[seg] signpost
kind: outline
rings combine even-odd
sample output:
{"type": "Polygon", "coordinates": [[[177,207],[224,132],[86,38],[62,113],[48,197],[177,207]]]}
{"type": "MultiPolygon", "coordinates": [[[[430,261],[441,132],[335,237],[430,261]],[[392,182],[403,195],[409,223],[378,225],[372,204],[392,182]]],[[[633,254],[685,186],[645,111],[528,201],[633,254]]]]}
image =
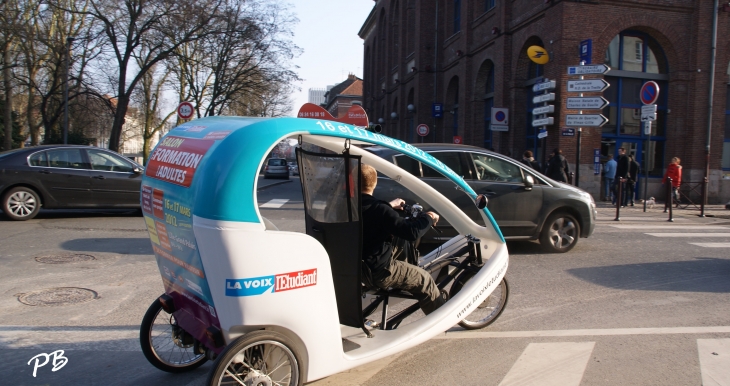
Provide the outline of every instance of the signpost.
{"type": "Polygon", "coordinates": [[[644,201],[644,212],[646,212],[646,205],[648,178],[648,172],[650,156],[650,150],[652,121],[656,120],[656,115],[657,105],[655,104],[658,99],[660,90],[658,84],[653,81],[648,81],[643,84],[640,91],[640,99],[644,105],[641,109],[641,120],[644,125],[644,134],[647,136],[646,143],[644,174],[644,187],[643,191],[644,201]]]}
{"type": "Polygon", "coordinates": [[[490,131],[500,131],[504,132],[508,131],[509,127],[509,109],[505,108],[498,108],[492,107],[491,112],[491,116],[490,131]]]}
{"type": "Polygon", "coordinates": [[[443,116],[443,104],[441,103],[433,103],[432,106],[432,117],[435,118],[442,118],[443,116]]]}
{"type": "Polygon", "coordinates": [[[192,118],[194,114],[194,107],[192,103],[185,101],[181,103],[180,103],[177,109],[177,113],[178,117],[182,119],[187,120],[192,118]]]}
{"type": "Polygon", "coordinates": [[[419,136],[424,137],[428,135],[430,130],[429,131],[429,127],[425,124],[420,124],[416,127],[416,131],[419,136]]]}
{"type": "MultiPolygon", "coordinates": [[[[610,103],[602,96],[584,97],[582,92],[602,92],[610,86],[604,79],[584,79],[584,75],[604,75],[611,69],[604,64],[589,65],[592,52],[592,41],[588,39],[581,42],[580,47],[580,57],[581,61],[579,66],[568,66],[567,71],[569,76],[580,75],[579,80],[567,80],[567,92],[580,93],[578,97],[568,97],[566,103],[567,110],[579,110],[579,114],[566,114],[565,125],[577,127],[575,186],[579,186],[580,176],[581,139],[582,127],[601,127],[609,120],[601,114],[583,114],[583,109],[590,110],[601,110],[610,103]]],[[[573,136],[571,129],[563,129],[563,136],[573,136]]]]}
{"type": "Polygon", "coordinates": [[[547,79],[543,82],[533,85],[533,91],[536,92],[542,91],[544,93],[533,97],[533,104],[536,105],[542,103],[543,105],[539,107],[535,107],[532,112],[533,116],[532,126],[540,129],[537,136],[538,139],[543,139],[543,165],[545,161],[546,152],[545,139],[548,135],[546,127],[554,124],[554,117],[546,116],[549,114],[554,113],[554,106],[547,103],[555,100],[555,94],[548,91],[556,89],[556,81],[547,79]]]}

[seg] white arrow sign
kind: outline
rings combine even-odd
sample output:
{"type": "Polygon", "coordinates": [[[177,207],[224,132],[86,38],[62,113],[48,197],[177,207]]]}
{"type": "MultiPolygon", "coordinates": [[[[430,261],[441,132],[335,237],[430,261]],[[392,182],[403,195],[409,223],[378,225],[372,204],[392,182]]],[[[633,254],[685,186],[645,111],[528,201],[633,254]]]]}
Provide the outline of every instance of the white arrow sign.
{"type": "Polygon", "coordinates": [[[545,102],[554,101],[555,99],[555,94],[553,93],[547,93],[549,94],[539,95],[533,98],[533,104],[535,104],[545,102]]]}
{"type": "Polygon", "coordinates": [[[567,109],[575,110],[588,109],[602,109],[608,105],[609,101],[602,97],[568,97],[566,105],[567,105],[567,109]]]}
{"type": "Polygon", "coordinates": [[[538,107],[533,109],[532,114],[535,115],[545,114],[554,113],[554,105],[547,105],[549,106],[538,107]]]}
{"type": "Polygon", "coordinates": [[[567,82],[568,87],[567,90],[569,92],[602,92],[610,86],[605,80],[601,79],[591,79],[587,80],[571,80],[567,82]]]}
{"type": "Polygon", "coordinates": [[[565,122],[566,126],[577,127],[600,127],[604,125],[608,120],[606,117],[600,114],[567,114],[565,122]]]}
{"type": "Polygon", "coordinates": [[[539,119],[535,119],[531,122],[533,127],[546,126],[553,125],[554,123],[554,118],[552,117],[548,117],[546,118],[539,119]]]}
{"type": "Polygon", "coordinates": [[[544,90],[551,90],[556,88],[556,81],[552,80],[554,81],[550,81],[539,83],[533,85],[533,92],[536,92],[544,90]]]}
{"type": "Polygon", "coordinates": [[[576,75],[597,74],[606,74],[611,68],[603,64],[598,65],[571,66],[568,67],[568,75],[576,75]]]}

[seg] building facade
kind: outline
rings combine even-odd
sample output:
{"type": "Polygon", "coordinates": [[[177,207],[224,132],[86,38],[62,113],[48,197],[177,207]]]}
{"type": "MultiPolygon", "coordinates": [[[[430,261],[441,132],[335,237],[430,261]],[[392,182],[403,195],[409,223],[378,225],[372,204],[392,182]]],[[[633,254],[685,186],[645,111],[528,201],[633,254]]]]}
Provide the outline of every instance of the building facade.
{"type": "Polygon", "coordinates": [[[532,150],[541,163],[553,148],[561,148],[573,171],[580,161],[580,187],[599,197],[601,178],[594,165],[594,152],[598,152],[601,160],[623,146],[644,168],[648,166],[648,195],[663,197],[660,181],[672,156],[680,157],[687,192],[698,196],[697,184],[705,177],[707,161],[708,123],[710,128],[709,202],[727,202],[730,198],[730,28],[730,5],[722,4],[718,12],[715,75],[711,122],[709,116],[713,0],[508,0],[378,0],[359,33],[364,42],[363,104],[372,122],[382,122],[383,133],[410,142],[452,142],[457,135],[466,144],[489,148],[519,159],[525,150],[532,150]],[[610,120],[602,127],[582,128],[579,153],[577,136],[562,136],[566,115],[579,113],[566,107],[567,89],[567,67],[580,64],[580,42],[591,40],[590,63],[610,65],[611,72],[586,78],[604,78],[611,86],[601,94],[610,104],[601,111],[584,111],[588,113],[601,113],[610,120]],[[546,79],[556,80],[554,125],[547,127],[548,137],[542,141],[532,126],[533,85],[546,79]],[[639,89],[649,79],[660,85],[657,116],[650,138],[643,133],[640,112],[639,89]],[[490,131],[492,107],[509,108],[509,131],[490,131]],[[544,46],[551,60],[543,65],[534,64],[526,54],[529,46],[544,46]],[[430,127],[429,135],[419,138],[414,129],[421,123],[430,127]],[[434,118],[433,103],[443,105],[443,116],[434,118]]]}
{"type": "Polygon", "coordinates": [[[321,104],[333,117],[337,118],[345,115],[349,108],[354,104],[362,104],[363,88],[363,80],[357,77],[353,74],[349,74],[346,80],[330,88],[325,95],[325,100],[323,104],[321,104]]]}

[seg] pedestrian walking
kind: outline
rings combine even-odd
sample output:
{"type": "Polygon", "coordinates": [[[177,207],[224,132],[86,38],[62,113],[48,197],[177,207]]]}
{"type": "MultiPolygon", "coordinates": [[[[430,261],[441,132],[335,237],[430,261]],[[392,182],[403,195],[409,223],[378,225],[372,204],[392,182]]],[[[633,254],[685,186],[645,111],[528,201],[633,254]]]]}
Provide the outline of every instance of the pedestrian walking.
{"type": "Polygon", "coordinates": [[[608,160],[604,166],[604,178],[605,182],[604,195],[606,201],[611,200],[615,201],[614,186],[614,182],[616,174],[617,163],[614,159],[613,153],[608,155],[608,160]]]}
{"type": "Polygon", "coordinates": [[[640,165],[635,159],[633,155],[629,155],[629,170],[627,184],[627,200],[630,206],[634,206],[635,194],[638,178],[640,171],[640,165]]]}
{"type": "MultiPolygon", "coordinates": [[[[628,179],[629,165],[629,160],[623,147],[618,149],[617,166],[615,180],[616,191],[618,191],[618,184],[620,184],[621,179],[628,179]]],[[[619,206],[626,206],[627,189],[622,189],[622,197],[618,198],[620,201],[619,206]]],[[[615,193],[613,202],[615,205],[617,197],[615,193]]]]}
{"type": "Polygon", "coordinates": [[[663,178],[662,182],[663,186],[666,182],[667,177],[671,178],[672,188],[672,198],[678,207],[679,204],[679,191],[681,183],[682,171],[682,167],[680,164],[681,160],[677,157],[673,157],[668,165],[667,170],[663,178]]]}
{"type": "Polygon", "coordinates": [[[523,154],[522,163],[532,168],[537,171],[540,171],[538,162],[534,159],[532,151],[528,150],[526,150],[523,154]]]}
{"type": "Polygon", "coordinates": [[[567,183],[568,179],[567,177],[570,172],[566,158],[562,154],[562,150],[557,148],[553,150],[553,155],[548,162],[548,165],[546,171],[546,176],[554,180],[562,182],[567,183]]]}

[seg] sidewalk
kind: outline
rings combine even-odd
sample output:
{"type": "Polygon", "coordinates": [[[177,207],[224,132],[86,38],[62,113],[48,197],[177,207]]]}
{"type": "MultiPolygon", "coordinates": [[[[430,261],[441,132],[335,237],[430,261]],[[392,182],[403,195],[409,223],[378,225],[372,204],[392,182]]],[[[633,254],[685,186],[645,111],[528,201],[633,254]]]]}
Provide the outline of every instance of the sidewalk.
{"type": "MultiPolygon", "coordinates": [[[[730,223],[730,210],[725,209],[725,205],[705,205],[705,218],[699,217],[701,211],[690,206],[687,209],[673,208],[673,220],[687,221],[691,220],[695,222],[704,223],[726,222],[730,223]]],[[[644,212],[644,204],[636,202],[634,207],[629,206],[620,208],[620,222],[655,221],[667,221],[669,213],[664,213],[664,202],[658,203],[652,208],[647,207],[646,212],[644,212]]],[[[608,202],[596,202],[597,211],[598,211],[597,221],[600,222],[608,221],[613,222],[616,217],[616,206],[608,202]]]]}

